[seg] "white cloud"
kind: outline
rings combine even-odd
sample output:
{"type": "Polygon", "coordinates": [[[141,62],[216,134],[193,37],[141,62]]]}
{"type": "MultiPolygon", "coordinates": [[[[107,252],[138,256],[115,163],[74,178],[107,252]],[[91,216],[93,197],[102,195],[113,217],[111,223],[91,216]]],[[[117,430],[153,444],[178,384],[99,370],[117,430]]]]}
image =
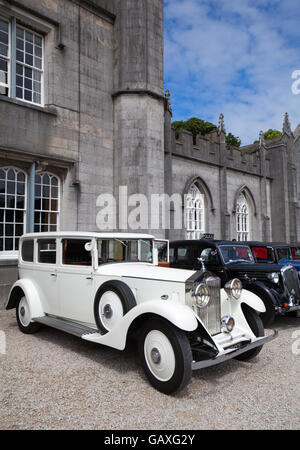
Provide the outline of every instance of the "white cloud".
{"type": "Polygon", "coordinates": [[[295,8],[295,2],[290,0],[229,0],[171,0],[165,2],[166,33],[165,48],[166,88],[171,90],[174,120],[186,119],[195,116],[218,123],[219,112],[224,112],[227,130],[241,137],[244,144],[253,142],[261,129],[276,128],[281,130],[284,113],[288,110],[294,129],[300,120],[300,97],[292,94],[292,71],[300,69],[299,52],[299,25],[300,13],[295,8]]]}

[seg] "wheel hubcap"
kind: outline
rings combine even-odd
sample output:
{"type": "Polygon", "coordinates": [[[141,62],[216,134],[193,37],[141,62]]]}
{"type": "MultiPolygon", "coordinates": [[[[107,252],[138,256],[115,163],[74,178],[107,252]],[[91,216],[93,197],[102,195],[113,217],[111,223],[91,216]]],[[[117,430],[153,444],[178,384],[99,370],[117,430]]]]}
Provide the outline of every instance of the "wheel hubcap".
{"type": "Polygon", "coordinates": [[[158,330],[151,330],[146,336],[144,342],[144,355],[147,366],[156,379],[163,382],[166,382],[172,378],[174,374],[176,365],[176,359],[172,344],[166,335],[162,332],[158,330]]]}
{"type": "Polygon", "coordinates": [[[99,303],[99,316],[103,326],[104,326],[107,331],[111,331],[119,322],[124,315],[122,303],[120,298],[115,292],[111,291],[106,291],[102,296],[99,303]]]}
{"type": "Polygon", "coordinates": [[[28,306],[27,301],[25,297],[23,297],[20,301],[19,306],[19,310],[18,308],[19,313],[19,317],[21,324],[25,327],[29,326],[31,319],[30,311],[28,306]]]}
{"type": "Polygon", "coordinates": [[[157,348],[153,348],[151,351],[151,357],[154,364],[159,364],[161,360],[161,356],[159,350],[157,348]]]}

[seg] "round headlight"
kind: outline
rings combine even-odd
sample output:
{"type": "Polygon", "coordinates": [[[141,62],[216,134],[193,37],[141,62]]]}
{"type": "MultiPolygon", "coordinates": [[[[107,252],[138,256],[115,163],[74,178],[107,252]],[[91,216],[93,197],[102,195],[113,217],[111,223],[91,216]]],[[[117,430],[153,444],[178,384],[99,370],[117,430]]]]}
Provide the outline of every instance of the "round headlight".
{"type": "Polygon", "coordinates": [[[233,329],[235,325],[235,322],[233,317],[231,316],[223,316],[221,322],[223,331],[226,332],[231,332],[233,329]]]}
{"type": "Polygon", "coordinates": [[[269,275],[269,279],[276,284],[280,283],[279,282],[279,274],[275,272],[274,272],[269,275]]]}
{"type": "Polygon", "coordinates": [[[237,300],[239,299],[242,293],[242,288],[243,290],[242,283],[239,279],[234,279],[226,283],[226,284],[224,288],[228,296],[237,300]]]}
{"type": "Polygon", "coordinates": [[[197,306],[201,308],[206,307],[210,300],[209,290],[206,284],[200,283],[196,288],[194,294],[196,301],[197,306]]]}

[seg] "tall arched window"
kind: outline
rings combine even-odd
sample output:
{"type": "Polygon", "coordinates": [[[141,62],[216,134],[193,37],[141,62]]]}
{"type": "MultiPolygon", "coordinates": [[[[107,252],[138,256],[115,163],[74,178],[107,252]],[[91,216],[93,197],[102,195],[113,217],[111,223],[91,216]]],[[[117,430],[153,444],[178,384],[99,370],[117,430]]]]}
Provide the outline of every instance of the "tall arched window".
{"type": "Polygon", "coordinates": [[[35,232],[54,232],[58,230],[60,206],[59,202],[60,196],[60,183],[57,177],[49,173],[36,174],[35,181],[35,209],[34,228],[35,232]]]}
{"type": "Polygon", "coordinates": [[[240,241],[246,241],[250,239],[249,215],[249,206],[246,198],[244,194],[242,192],[238,198],[236,208],[236,226],[237,240],[240,241]]]}
{"type": "Polygon", "coordinates": [[[186,197],[186,221],[187,239],[200,239],[202,234],[205,232],[205,211],[204,196],[201,192],[197,185],[194,183],[190,188],[186,197]]]}
{"type": "Polygon", "coordinates": [[[13,253],[17,251],[19,247],[19,239],[25,231],[26,190],[26,184],[27,178],[25,173],[18,169],[11,167],[6,168],[0,168],[0,251],[6,254],[13,253]]]}

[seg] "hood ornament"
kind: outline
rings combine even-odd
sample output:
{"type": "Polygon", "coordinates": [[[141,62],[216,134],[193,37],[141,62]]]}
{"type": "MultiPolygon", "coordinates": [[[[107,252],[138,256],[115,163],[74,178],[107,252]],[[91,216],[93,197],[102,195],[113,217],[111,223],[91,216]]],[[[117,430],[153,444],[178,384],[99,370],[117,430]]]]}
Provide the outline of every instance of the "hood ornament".
{"type": "Polygon", "coordinates": [[[198,257],[197,259],[199,263],[200,262],[202,266],[202,270],[204,271],[206,270],[205,261],[202,257],[198,257]]]}

